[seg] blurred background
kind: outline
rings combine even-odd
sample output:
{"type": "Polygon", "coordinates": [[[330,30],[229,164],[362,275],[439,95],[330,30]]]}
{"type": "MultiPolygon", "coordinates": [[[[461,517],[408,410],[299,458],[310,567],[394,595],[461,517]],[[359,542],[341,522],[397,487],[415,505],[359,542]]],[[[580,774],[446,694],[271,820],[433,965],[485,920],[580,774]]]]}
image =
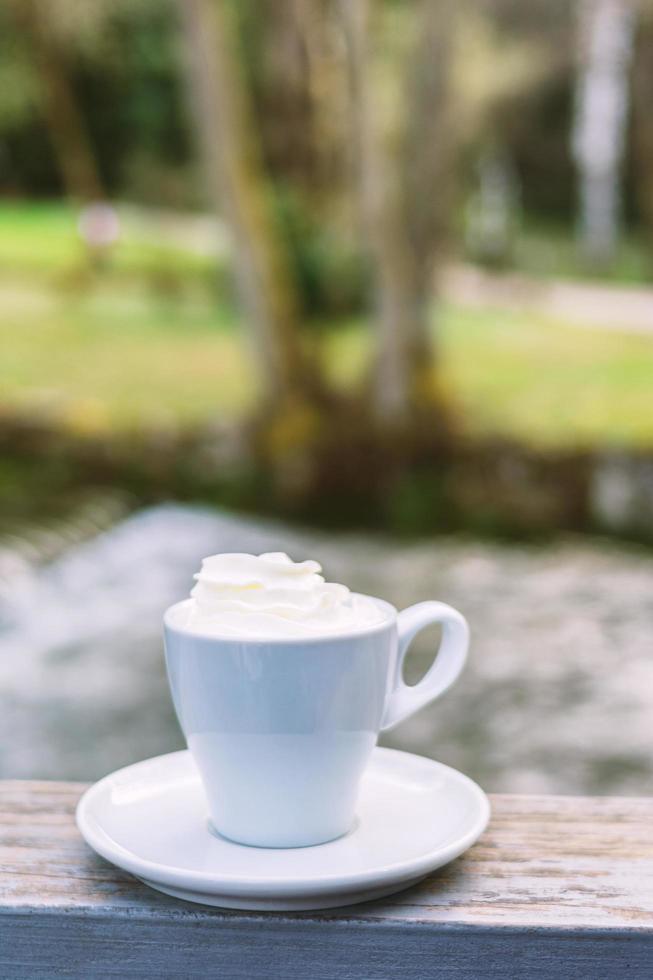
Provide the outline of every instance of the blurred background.
{"type": "MultiPolygon", "coordinates": [[[[288,551],[294,559],[317,558],[328,577],[403,605],[434,596],[456,605],[471,621],[471,664],[454,692],[401,727],[386,742],[461,767],[491,791],[651,794],[653,777],[653,4],[646,0],[406,0],[5,0],[0,9],[0,777],[93,779],[120,765],[182,746],[165,683],[160,631],[162,609],[187,593],[201,556],[218,551],[288,551]]],[[[415,680],[427,666],[438,635],[425,632],[406,671],[415,680]]]]}

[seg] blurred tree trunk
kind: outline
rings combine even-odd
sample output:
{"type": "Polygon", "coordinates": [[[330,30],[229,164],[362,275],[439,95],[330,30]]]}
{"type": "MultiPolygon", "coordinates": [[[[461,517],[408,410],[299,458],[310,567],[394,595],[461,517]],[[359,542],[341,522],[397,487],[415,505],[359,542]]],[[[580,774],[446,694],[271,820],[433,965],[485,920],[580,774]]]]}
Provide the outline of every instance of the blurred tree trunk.
{"type": "Polygon", "coordinates": [[[283,227],[302,308],[306,318],[321,319],[331,316],[355,280],[348,276],[360,256],[352,205],[353,199],[349,168],[347,118],[349,94],[341,24],[335,0],[239,0],[237,18],[247,42],[242,50],[257,123],[257,134],[268,176],[276,191],[275,204],[277,216],[283,227]]]}
{"type": "Polygon", "coordinates": [[[255,18],[257,26],[249,28],[257,46],[250,58],[256,62],[252,67],[260,119],[260,130],[266,163],[273,175],[292,187],[319,209],[327,200],[326,212],[333,206],[342,190],[342,124],[348,97],[341,46],[341,35],[332,0],[250,0],[245,7],[250,21],[255,18]]]}
{"type": "Polygon", "coordinates": [[[262,401],[272,403],[295,393],[309,394],[316,381],[301,349],[296,288],[290,271],[285,242],[275,221],[254,129],[251,106],[238,59],[238,41],[229,7],[223,0],[179,0],[186,43],[190,96],[210,199],[217,215],[225,220],[232,238],[236,277],[252,348],[258,364],[262,401]]]}
{"type": "Polygon", "coordinates": [[[629,79],[632,56],[635,13],[633,0],[584,0],[579,10],[579,69],[576,98],[576,110],[572,135],[572,147],[579,178],[579,233],[581,250],[589,266],[598,270],[608,268],[613,260],[619,234],[622,205],[621,177],[629,103],[629,79]]]}
{"type": "MultiPolygon", "coordinates": [[[[260,141],[266,166],[271,175],[301,192],[311,189],[315,167],[315,131],[312,101],[310,95],[308,54],[302,14],[302,0],[251,0],[245,7],[251,41],[250,72],[258,113],[260,141]]],[[[311,0],[311,17],[316,16],[316,0],[311,0]]]]}
{"type": "Polygon", "coordinates": [[[638,199],[646,229],[650,251],[653,255],[653,0],[641,0],[639,7],[639,17],[636,35],[633,88],[634,136],[634,159],[638,199]]]}
{"type": "Polygon", "coordinates": [[[48,9],[42,0],[13,0],[12,6],[17,20],[30,41],[42,83],[42,98],[44,115],[67,195],[81,201],[97,201],[103,199],[105,194],[83,117],[69,74],[66,58],[49,26],[48,9]]]}
{"type": "Polygon", "coordinates": [[[383,15],[378,0],[341,1],[348,43],[352,101],[352,128],[358,151],[358,165],[364,218],[378,304],[376,358],[373,392],[374,411],[385,424],[402,426],[423,409],[435,406],[434,351],[431,329],[431,314],[434,297],[434,263],[444,232],[451,199],[446,188],[451,134],[447,133],[448,77],[452,10],[446,0],[418,0],[412,22],[414,35],[401,60],[398,104],[388,129],[381,125],[391,115],[383,101],[384,82],[377,69],[375,51],[376,20],[383,15]]]}

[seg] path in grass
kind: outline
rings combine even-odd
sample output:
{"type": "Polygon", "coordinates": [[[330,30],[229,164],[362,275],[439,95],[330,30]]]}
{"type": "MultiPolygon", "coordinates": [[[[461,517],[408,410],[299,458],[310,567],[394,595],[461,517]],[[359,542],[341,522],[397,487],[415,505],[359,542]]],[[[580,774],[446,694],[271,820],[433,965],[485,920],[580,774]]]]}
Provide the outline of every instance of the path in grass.
{"type": "Polygon", "coordinates": [[[619,333],[634,333],[653,338],[653,286],[616,285],[510,274],[489,273],[471,265],[457,265],[448,267],[443,277],[443,293],[452,304],[472,309],[508,311],[527,317],[532,316],[565,323],[570,326],[609,330],[619,333]]]}

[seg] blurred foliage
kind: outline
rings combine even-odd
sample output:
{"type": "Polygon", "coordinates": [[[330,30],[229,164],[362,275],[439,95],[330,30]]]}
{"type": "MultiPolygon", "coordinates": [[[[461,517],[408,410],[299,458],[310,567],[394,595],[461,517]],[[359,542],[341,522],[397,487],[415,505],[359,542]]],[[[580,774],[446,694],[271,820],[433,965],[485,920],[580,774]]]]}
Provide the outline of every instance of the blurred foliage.
{"type": "Polygon", "coordinates": [[[276,197],[278,215],[286,236],[299,287],[304,314],[310,320],[347,316],[361,310],[369,290],[369,271],[364,258],[353,240],[338,235],[337,230],[316,218],[289,188],[286,193],[279,192],[276,197]]]}
{"type": "MultiPolygon", "coordinates": [[[[239,323],[228,283],[226,249],[196,250],[133,227],[123,208],[124,234],[101,275],[92,270],[76,233],[72,209],[17,200],[0,208],[0,338],[6,351],[0,395],[4,404],[42,411],[71,432],[88,436],[153,424],[165,428],[201,424],[214,415],[236,420],[252,405],[255,388],[236,329],[239,323]]],[[[237,19],[240,46],[276,217],[284,230],[300,300],[302,319],[320,326],[308,340],[340,394],[362,385],[374,356],[361,313],[370,297],[370,271],[360,249],[360,208],[351,189],[356,165],[346,94],[347,68],[341,34],[333,26],[335,4],[327,0],[296,5],[267,0],[226,0],[237,19]]],[[[528,273],[569,276],[581,274],[572,234],[576,180],[568,147],[574,80],[573,6],[561,0],[492,0],[484,5],[461,3],[454,39],[450,134],[456,181],[438,183],[433,192],[460,216],[477,191],[478,160],[490,149],[505,157],[516,180],[520,213],[505,261],[528,273]]],[[[471,434],[516,436],[538,445],[615,444],[648,445],[653,441],[650,401],[651,349],[647,338],[577,330],[563,323],[511,314],[444,308],[437,338],[448,395],[471,434]]],[[[189,136],[176,5],[170,0],[53,0],[43,8],[65,63],[109,195],[173,210],[205,206],[189,136]]],[[[60,176],[42,118],[43,93],[28,40],[16,27],[11,3],[0,6],[0,175],[5,195],[42,197],[62,193],[60,176]]],[[[394,119],[402,116],[402,86],[393,85],[391,67],[408,46],[416,4],[382,3],[385,32],[378,54],[379,106],[394,119]]],[[[611,275],[620,282],[644,282],[651,277],[650,244],[641,232],[636,190],[647,160],[626,161],[626,196],[633,228],[623,238],[611,275]]],[[[430,470],[396,490],[392,523],[406,526],[421,507],[415,496],[438,497],[430,470]]],[[[439,259],[450,248],[443,234],[439,259]]]]}
{"type": "MultiPolygon", "coordinates": [[[[91,4],[70,0],[55,0],[45,8],[57,43],[65,53],[67,65],[107,187],[113,193],[148,201],[188,206],[199,201],[194,195],[195,182],[188,179],[191,157],[181,79],[179,47],[173,4],[168,0],[96,0],[91,4]]],[[[41,88],[31,48],[23,32],[18,30],[9,4],[0,6],[0,92],[0,174],[5,191],[50,195],[61,191],[60,177],[40,115],[41,88]]]]}
{"type": "MultiPolygon", "coordinates": [[[[66,50],[73,83],[110,193],[169,206],[199,205],[181,76],[181,57],[175,8],[171,0],[53,0],[48,7],[58,40],[66,50]]],[[[569,128],[573,83],[573,8],[562,0],[522,4],[507,0],[463,5],[455,51],[456,133],[468,182],[473,182],[474,163],[489,135],[514,160],[526,210],[546,218],[556,214],[570,220],[574,206],[573,175],[569,151],[569,128]]],[[[266,162],[283,198],[290,180],[300,199],[284,214],[294,222],[294,242],[304,241],[298,230],[307,224],[302,209],[329,228],[328,240],[337,252],[342,237],[345,252],[353,213],[347,203],[334,207],[334,198],[343,192],[350,163],[342,139],[338,92],[345,76],[335,40],[331,49],[311,53],[327,92],[308,91],[312,75],[307,71],[303,89],[295,83],[298,72],[306,69],[306,52],[294,45],[280,45],[284,6],[265,0],[246,0],[237,6],[241,27],[244,62],[250,74],[266,162]]],[[[16,29],[8,3],[0,7],[0,174],[5,192],[50,195],[61,191],[60,179],[39,114],[39,83],[27,41],[16,29]]],[[[394,5],[394,41],[405,35],[413,4],[394,5]]],[[[631,218],[636,218],[636,175],[628,165],[626,192],[631,218]]],[[[313,17],[328,17],[329,4],[315,0],[313,17]]],[[[311,266],[311,255],[298,257],[301,265],[311,266]]]]}

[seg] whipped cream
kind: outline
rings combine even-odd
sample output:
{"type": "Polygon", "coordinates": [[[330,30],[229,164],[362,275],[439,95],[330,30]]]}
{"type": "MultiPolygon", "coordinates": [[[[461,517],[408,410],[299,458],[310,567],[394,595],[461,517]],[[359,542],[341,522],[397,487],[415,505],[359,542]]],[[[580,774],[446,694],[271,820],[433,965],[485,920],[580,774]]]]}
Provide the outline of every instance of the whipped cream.
{"type": "Polygon", "coordinates": [[[287,554],[279,552],[256,555],[235,553],[214,555],[204,559],[200,570],[194,577],[196,581],[189,603],[184,605],[185,627],[197,632],[219,635],[264,638],[328,635],[362,629],[382,622],[385,617],[381,608],[369,597],[352,594],[345,585],[326,582],[316,561],[293,562],[287,554]]]}

